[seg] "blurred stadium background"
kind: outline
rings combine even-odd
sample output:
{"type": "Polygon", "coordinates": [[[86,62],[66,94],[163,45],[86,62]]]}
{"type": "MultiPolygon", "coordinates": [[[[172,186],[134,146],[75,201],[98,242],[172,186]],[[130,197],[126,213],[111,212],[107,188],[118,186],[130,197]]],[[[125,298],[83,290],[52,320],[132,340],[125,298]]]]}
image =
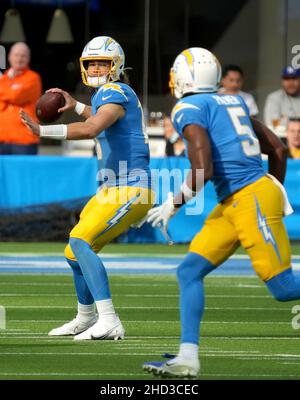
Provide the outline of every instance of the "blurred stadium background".
{"type": "MultiPolygon", "coordinates": [[[[205,188],[204,212],[199,216],[184,216],[184,209],[170,222],[170,234],[176,245],[169,248],[160,232],[146,225],[140,230],[132,229],[117,239],[119,243],[108,246],[104,253],[112,277],[112,290],[128,333],[128,341],[123,344],[104,343],[104,350],[93,343],[77,345],[72,349],[68,338],[54,342],[44,335],[54,325],[71,317],[75,298],[70,293],[72,281],[62,257],[63,248],[71,228],[76,222],[81,208],[97,188],[96,163],[91,142],[76,145],[44,140],[40,147],[39,156],[0,156],[0,268],[1,272],[0,303],[7,308],[7,329],[0,338],[5,349],[0,371],[0,379],[26,378],[35,379],[140,378],[144,378],[139,368],[146,356],[156,357],[166,351],[176,351],[179,332],[177,305],[178,295],[174,274],[175,268],[187,249],[187,244],[200,228],[206,216],[217,202],[211,184],[205,188]],[[142,299],[138,308],[132,294],[133,285],[136,289],[135,295],[142,299]],[[148,265],[147,275],[143,275],[143,265],[148,265]],[[101,355],[101,365],[93,355],[101,355]],[[117,367],[114,356],[119,360],[117,367]],[[151,297],[157,297],[153,304],[151,297]]],[[[127,66],[133,66],[129,79],[142,102],[147,119],[151,150],[151,167],[157,169],[188,168],[187,159],[163,157],[165,144],[161,116],[169,113],[174,103],[168,91],[168,71],[175,57],[183,48],[194,46],[206,47],[213,51],[223,64],[239,64],[245,71],[244,90],[253,94],[257,101],[261,118],[266,95],[280,86],[281,68],[291,63],[293,46],[300,43],[300,9],[298,0],[166,0],[131,0],[126,2],[103,0],[0,0],[0,43],[8,50],[13,42],[24,39],[32,50],[31,67],[42,75],[43,88],[60,87],[70,92],[80,101],[89,102],[89,93],[81,83],[78,59],[85,43],[92,37],[103,34],[111,36],[120,42],[125,51],[127,66]],[[3,29],[8,16],[7,9],[17,9],[22,22],[24,36],[4,36],[3,29]],[[65,29],[58,28],[54,36],[48,36],[56,8],[63,9],[68,19],[65,29]]],[[[291,304],[278,307],[252,273],[243,251],[225,270],[224,275],[209,278],[208,287],[210,313],[204,323],[203,353],[205,373],[204,379],[241,378],[300,379],[294,347],[298,342],[297,332],[290,327],[291,304]]],[[[285,220],[293,245],[293,266],[299,270],[300,210],[300,161],[289,159],[286,186],[295,214],[285,220]]],[[[77,120],[73,114],[65,113],[57,123],[63,123],[77,120]]],[[[164,187],[164,182],[160,181],[157,187],[164,187]]]]}
{"type": "MultiPolygon", "coordinates": [[[[1,0],[0,5],[0,42],[8,52],[11,44],[18,40],[26,40],[32,51],[31,67],[42,75],[43,90],[53,87],[60,87],[70,92],[79,100],[89,102],[89,92],[81,82],[78,58],[85,43],[92,37],[102,34],[110,35],[121,43],[126,52],[126,65],[134,67],[130,74],[131,84],[142,101],[147,121],[153,167],[157,169],[176,167],[183,170],[188,164],[185,159],[163,158],[165,142],[162,125],[162,114],[169,114],[174,102],[168,91],[168,71],[175,57],[183,48],[194,46],[207,47],[218,56],[222,64],[238,64],[243,68],[245,75],[244,90],[253,94],[257,101],[261,119],[266,95],[280,86],[280,74],[283,66],[290,64],[293,56],[292,48],[297,42],[300,32],[300,9],[298,0],[258,0],[210,1],[190,0],[184,1],[132,0],[125,4],[103,0],[1,0]],[[18,30],[9,17],[11,9],[17,10],[23,28],[18,30]],[[58,9],[63,11],[66,20],[58,16],[58,9]]],[[[0,241],[55,241],[66,240],[69,231],[86,199],[94,193],[97,187],[92,142],[62,143],[58,141],[43,140],[39,150],[40,157],[1,157],[0,241]]],[[[286,184],[296,213],[286,221],[292,240],[300,239],[299,183],[300,166],[298,161],[292,160],[289,165],[286,184]]],[[[179,234],[176,226],[182,225],[183,212],[176,216],[170,228],[176,242],[188,242],[215,203],[213,191],[209,185],[206,190],[204,211],[195,224],[192,215],[184,220],[185,230],[179,234]]],[[[131,231],[119,238],[122,242],[165,241],[161,234],[145,226],[141,231],[131,231]]],[[[63,123],[76,120],[74,113],[64,113],[57,123],[63,123]]]]}

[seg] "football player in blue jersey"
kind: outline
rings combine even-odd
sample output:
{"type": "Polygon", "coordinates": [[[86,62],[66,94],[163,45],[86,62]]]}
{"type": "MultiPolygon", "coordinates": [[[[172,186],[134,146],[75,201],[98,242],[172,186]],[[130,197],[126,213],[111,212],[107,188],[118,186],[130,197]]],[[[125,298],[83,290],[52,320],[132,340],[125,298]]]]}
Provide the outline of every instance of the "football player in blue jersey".
{"type": "Polygon", "coordinates": [[[124,69],[125,57],[122,48],[113,38],[101,36],[93,39],[85,46],[80,61],[82,79],[85,85],[94,88],[91,106],[78,102],[66,92],[57,88],[49,91],[62,93],[66,101],[60,112],[71,109],[84,117],[86,122],[42,126],[33,122],[26,113],[21,112],[22,121],[35,133],[41,137],[72,140],[95,139],[99,164],[98,180],[102,183],[97,193],[83,209],[78,223],[70,233],[70,239],[65,251],[66,258],[73,271],[74,282],[78,300],[77,315],[72,321],[50,331],[49,336],[74,335],[74,340],[105,339],[113,339],[124,338],[124,329],[112,302],[107,273],[103,264],[97,253],[109,242],[137,222],[145,217],[154,200],[154,194],[151,189],[151,183],[149,165],[149,150],[147,137],[144,126],[143,114],[140,102],[132,88],[124,82],[124,69]]]}
{"type": "Polygon", "coordinates": [[[148,221],[154,226],[167,227],[169,219],[177,212],[180,206],[191,199],[209,179],[213,182],[218,197],[219,203],[207,218],[201,231],[195,236],[190,245],[189,251],[177,270],[180,292],[181,342],[178,355],[165,362],[146,362],[142,367],[147,371],[158,375],[180,377],[196,377],[200,370],[198,351],[200,324],[204,309],[204,294],[203,283],[204,277],[225,261],[241,245],[246,249],[256,273],[265,283],[274,298],[280,301],[296,300],[300,298],[300,279],[292,273],[289,240],[282,220],[283,216],[293,212],[282,184],[285,178],[287,150],[275,134],[257,120],[250,118],[248,109],[241,96],[216,93],[221,76],[221,67],[215,56],[204,48],[190,48],[179,54],[171,70],[170,86],[179,100],[173,109],[172,120],[175,128],[185,141],[192,170],[175,198],[168,196],[168,200],[160,206],[152,209],[148,213],[148,221]],[[268,155],[269,167],[269,174],[265,173],[262,166],[261,152],[268,155]],[[199,169],[204,170],[204,182],[197,182],[196,173],[199,169]]]}

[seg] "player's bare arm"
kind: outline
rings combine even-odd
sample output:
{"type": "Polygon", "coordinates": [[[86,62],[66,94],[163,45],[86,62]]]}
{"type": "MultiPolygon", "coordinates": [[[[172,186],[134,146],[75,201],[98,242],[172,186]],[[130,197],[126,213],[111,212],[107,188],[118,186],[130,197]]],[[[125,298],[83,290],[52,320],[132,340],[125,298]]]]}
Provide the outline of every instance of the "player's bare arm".
{"type": "Polygon", "coordinates": [[[262,153],[267,154],[268,156],[269,169],[269,173],[278,179],[283,184],[286,172],[287,150],[286,146],[283,143],[273,132],[262,123],[256,119],[251,117],[251,121],[255,132],[260,144],[262,153]]]}
{"type": "Polygon", "coordinates": [[[52,92],[53,93],[58,93],[62,94],[65,100],[65,105],[59,109],[58,110],[59,113],[63,113],[65,111],[69,110],[77,112],[80,115],[85,119],[89,118],[92,114],[92,111],[91,106],[84,104],[79,102],[74,98],[67,92],[59,88],[51,88],[46,91],[46,93],[52,92]]]}
{"type": "MultiPolygon", "coordinates": [[[[93,139],[101,132],[109,127],[120,118],[123,117],[125,112],[122,106],[115,104],[107,104],[100,107],[95,115],[90,117],[84,122],[77,122],[66,125],[50,125],[46,127],[53,131],[53,135],[48,133],[47,137],[51,137],[59,139],[75,140],[88,139],[93,139]],[[59,132],[56,134],[55,130],[60,131],[62,126],[66,126],[66,137],[57,137],[61,134],[59,132]]],[[[41,135],[41,130],[46,126],[41,126],[32,120],[28,114],[21,110],[20,115],[22,121],[34,134],[46,137],[45,135],[41,135]]]]}
{"type": "MultiPolygon", "coordinates": [[[[201,190],[201,182],[197,182],[197,177],[196,170],[204,170],[204,185],[212,177],[213,171],[213,167],[211,153],[211,148],[207,132],[204,128],[198,125],[193,124],[185,127],[183,132],[184,136],[187,141],[188,157],[191,163],[191,171],[187,177],[186,182],[187,188],[194,192],[201,190]]],[[[185,203],[185,197],[182,191],[178,193],[174,199],[174,204],[177,209],[179,207],[185,203]]]]}
{"type": "Polygon", "coordinates": [[[92,139],[96,137],[99,133],[106,129],[116,122],[116,121],[124,116],[125,112],[123,107],[117,104],[107,104],[102,106],[101,106],[95,116],[90,116],[84,123],[80,122],[69,124],[68,127],[67,139],[72,140],[88,139],[92,139]]]}

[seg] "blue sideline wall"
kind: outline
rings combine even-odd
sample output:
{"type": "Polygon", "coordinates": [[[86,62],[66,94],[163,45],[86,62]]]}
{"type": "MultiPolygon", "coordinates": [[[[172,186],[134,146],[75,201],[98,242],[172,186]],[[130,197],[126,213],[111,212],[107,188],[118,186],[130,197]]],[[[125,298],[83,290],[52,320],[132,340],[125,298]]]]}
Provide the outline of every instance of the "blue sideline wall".
{"type": "MultiPolygon", "coordinates": [[[[80,158],[53,156],[0,156],[0,182],[1,186],[0,205],[0,213],[11,212],[22,212],[26,207],[46,205],[50,203],[68,203],[69,207],[80,199],[92,196],[97,190],[96,176],[97,172],[97,162],[95,158],[80,158]]],[[[206,217],[216,204],[216,196],[212,184],[208,182],[203,193],[199,194],[197,200],[200,204],[194,216],[195,206],[188,206],[191,215],[186,215],[186,206],[181,209],[170,222],[169,233],[174,242],[189,242],[196,232],[200,230],[206,217]],[[199,212],[203,205],[203,211],[199,212]]],[[[300,240],[300,160],[289,160],[285,186],[295,212],[284,220],[291,239],[300,240]]],[[[166,171],[174,170],[184,176],[184,171],[190,167],[187,159],[170,157],[171,158],[151,158],[151,169],[162,177],[155,182],[156,191],[160,194],[157,200],[161,203],[165,198],[169,189],[169,179],[163,177],[166,171]]],[[[124,242],[161,242],[165,241],[159,230],[146,224],[140,229],[132,229],[120,238],[124,242]]],[[[176,186],[172,179],[171,190],[176,186]]]]}

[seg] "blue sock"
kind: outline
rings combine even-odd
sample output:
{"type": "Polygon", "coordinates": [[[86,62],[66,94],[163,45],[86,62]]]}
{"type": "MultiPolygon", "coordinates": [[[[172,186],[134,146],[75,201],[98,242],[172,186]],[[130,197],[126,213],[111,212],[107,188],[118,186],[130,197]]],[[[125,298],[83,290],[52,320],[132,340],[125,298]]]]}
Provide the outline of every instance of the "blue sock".
{"type": "Polygon", "coordinates": [[[76,238],[70,238],[70,245],[73,252],[79,264],[85,280],[92,295],[95,301],[103,300],[111,298],[109,286],[107,273],[103,264],[100,258],[95,254],[90,245],[86,242],[80,239],[76,238]]]}
{"type": "Polygon", "coordinates": [[[78,262],[66,258],[66,259],[68,263],[71,267],[73,272],[73,277],[77,296],[79,304],[88,305],[95,303],[92,295],[85,280],[79,265],[78,262]]]}
{"type": "Polygon", "coordinates": [[[265,282],[267,287],[275,299],[279,301],[287,301],[296,300],[300,299],[300,277],[294,275],[291,268],[289,268],[271,279],[265,282]]]}
{"type": "Polygon", "coordinates": [[[180,294],[180,308],[181,330],[181,343],[190,343],[199,344],[200,322],[202,318],[205,304],[204,295],[203,278],[216,267],[203,257],[195,253],[188,253],[184,260],[179,266],[177,270],[177,277],[179,282],[180,294]]]}

